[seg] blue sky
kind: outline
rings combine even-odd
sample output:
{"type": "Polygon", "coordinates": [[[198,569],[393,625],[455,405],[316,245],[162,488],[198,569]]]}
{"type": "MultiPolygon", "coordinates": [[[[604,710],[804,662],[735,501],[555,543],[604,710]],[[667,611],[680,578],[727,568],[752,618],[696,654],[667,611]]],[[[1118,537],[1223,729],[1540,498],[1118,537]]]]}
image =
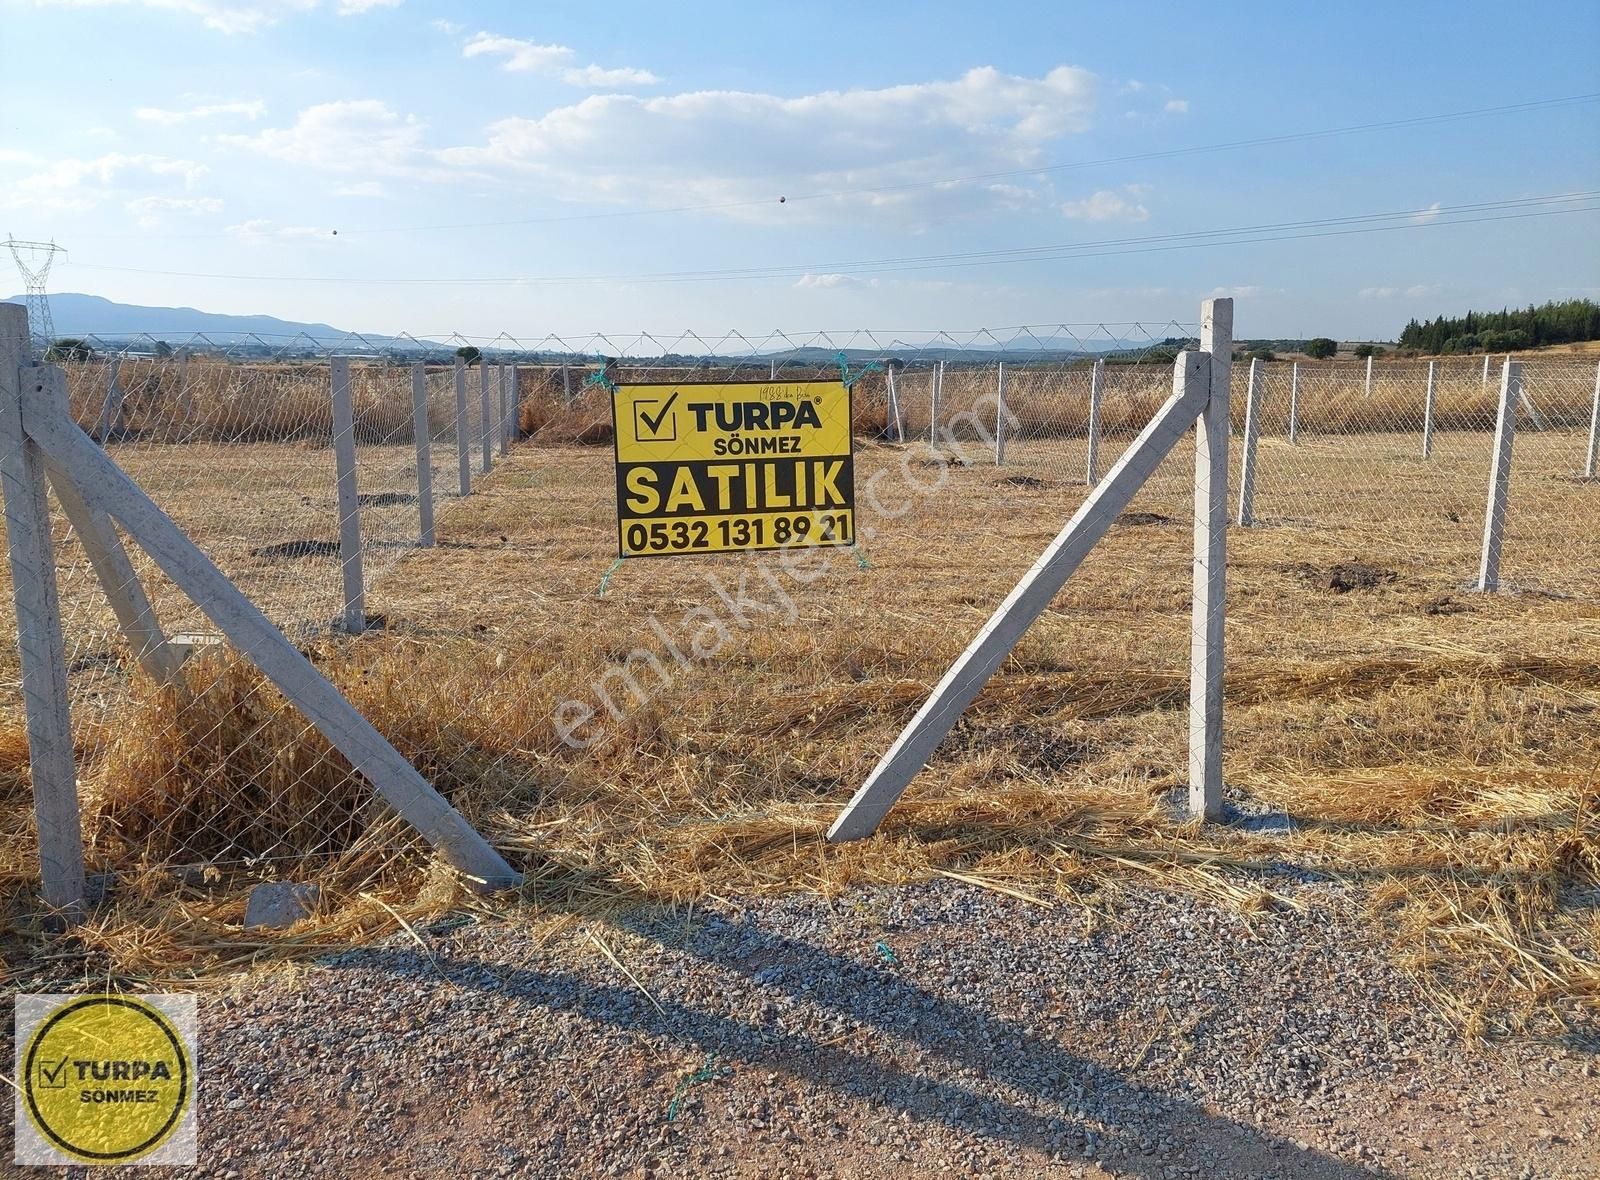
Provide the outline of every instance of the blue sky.
{"type": "Polygon", "coordinates": [[[1452,207],[1600,189],[1600,102],[1214,152],[1186,148],[1600,92],[1600,4],[1541,3],[1535,20],[1495,3],[1393,5],[958,3],[441,4],[418,0],[0,0],[9,53],[0,86],[0,229],[68,246],[52,290],[327,322],[361,331],[535,338],[592,331],[959,330],[1018,324],[1191,321],[1206,294],[1235,294],[1240,336],[1393,337],[1409,316],[1600,292],[1600,211],[1451,226],[1452,207]],[[972,265],[976,252],[1119,240],[1400,211],[1399,231],[1156,251],[1148,243],[1000,265],[972,265]],[[782,272],[657,282],[640,276],[742,270],[782,272]]]}

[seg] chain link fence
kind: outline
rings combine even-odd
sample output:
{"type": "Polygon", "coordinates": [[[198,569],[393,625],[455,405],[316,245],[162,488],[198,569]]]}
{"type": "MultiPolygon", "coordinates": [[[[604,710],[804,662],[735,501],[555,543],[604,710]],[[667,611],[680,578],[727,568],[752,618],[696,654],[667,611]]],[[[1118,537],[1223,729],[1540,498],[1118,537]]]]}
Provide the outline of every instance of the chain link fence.
{"type": "MultiPolygon", "coordinates": [[[[90,340],[90,355],[66,360],[71,414],[442,793],[537,880],[592,881],[657,899],[693,898],[716,870],[758,886],[804,871],[799,837],[829,820],[962,647],[1171,392],[1174,354],[1194,345],[1192,324],[1166,323],[965,333],[843,333],[416,342],[411,350],[337,349],[350,360],[365,629],[349,631],[329,364],[320,349],[140,348],[90,340]],[[610,390],[613,383],[843,379],[852,382],[859,548],[787,562],[734,555],[617,563],[610,390]],[[436,544],[422,548],[426,486],[431,485],[436,544]],[[502,458],[496,428],[509,415],[515,437],[502,458]],[[451,355],[469,343],[483,352],[471,365],[451,355]]],[[[237,921],[242,885],[262,878],[315,877],[332,898],[353,896],[415,868],[419,843],[302,717],[139,552],[130,552],[166,631],[192,653],[176,683],[157,686],[139,672],[69,527],[55,530],[90,867],[149,897],[179,885],[209,921],[237,921]]],[[[1430,415],[1427,363],[1336,364],[1256,364],[1255,423],[1249,422],[1251,363],[1234,363],[1232,491],[1237,505],[1247,431],[1256,431],[1252,528],[1234,531],[1229,666],[1256,684],[1284,657],[1339,659],[1394,644],[1393,624],[1352,626],[1325,582],[1413,582],[1425,618],[1449,616],[1476,571],[1498,389],[1477,363],[1438,362],[1430,415]]],[[[1002,831],[1065,781],[1089,783],[1104,814],[1131,814],[1184,780],[1194,466],[1187,442],[1164,462],[937,755],[938,799],[1002,831]]],[[[1595,382],[1592,363],[1528,359],[1504,556],[1510,589],[1591,602],[1600,596],[1600,551],[1591,526],[1600,485],[1581,474],[1595,382]]],[[[1229,782],[1258,783],[1283,740],[1247,721],[1231,733],[1229,782]]],[[[33,875],[25,840],[15,841],[5,875],[14,892],[33,875]]],[[[14,653],[4,678],[12,733],[22,726],[14,653]]],[[[949,814],[910,799],[935,838],[949,814]]]]}

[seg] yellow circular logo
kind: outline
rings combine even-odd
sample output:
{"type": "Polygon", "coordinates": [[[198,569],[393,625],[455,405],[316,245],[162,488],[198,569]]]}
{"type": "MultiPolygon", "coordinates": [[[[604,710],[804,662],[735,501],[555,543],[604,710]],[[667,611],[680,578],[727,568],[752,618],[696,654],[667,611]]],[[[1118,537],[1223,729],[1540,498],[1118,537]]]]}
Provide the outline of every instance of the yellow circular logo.
{"type": "Polygon", "coordinates": [[[130,995],[99,995],[77,998],[60,1006],[38,1026],[28,1041],[23,1060],[23,1095],[30,1120],[39,1133],[58,1150],[85,1163],[130,1162],[156,1150],[173,1134],[192,1100],[193,1070],[187,1046],[167,1016],[151,1004],[130,995]]]}

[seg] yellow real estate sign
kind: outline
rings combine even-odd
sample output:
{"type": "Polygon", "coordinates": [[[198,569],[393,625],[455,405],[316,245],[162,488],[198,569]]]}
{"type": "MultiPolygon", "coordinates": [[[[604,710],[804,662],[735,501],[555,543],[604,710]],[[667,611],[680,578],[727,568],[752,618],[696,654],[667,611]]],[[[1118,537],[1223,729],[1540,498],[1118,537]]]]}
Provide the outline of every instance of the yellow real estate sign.
{"type": "Polygon", "coordinates": [[[619,551],[623,557],[853,545],[855,538],[850,388],[839,381],[619,385],[613,395],[619,551]]]}

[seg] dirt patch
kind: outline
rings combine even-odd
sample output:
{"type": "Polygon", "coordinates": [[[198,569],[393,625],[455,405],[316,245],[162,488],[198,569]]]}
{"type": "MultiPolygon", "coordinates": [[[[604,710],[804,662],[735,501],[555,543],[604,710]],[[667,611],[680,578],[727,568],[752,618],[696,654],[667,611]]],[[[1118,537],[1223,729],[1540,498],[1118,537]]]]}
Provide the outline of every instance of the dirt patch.
{"type": "Polygon", "coordinates": [[[338,542],[312,539],[295,539],[290,541],[252,548],[249,552],[251,556],[273,560],[284,560],[327,557],[337,557],[341,553],[338,542]]]}
{"type": "Polygon", "coordinates": [[[1071,737],[1040,727],[1023,724],[983,724],[963,717],[940,748],[945,753],[977,754],[993,750],[1004,750],[1013,754],[1021,766],[1044,773],[1056,773],[1081,764],[1096,753],[1096,746],[1085,740],[1071,737]]]}
{"type": "Polygon", "coordinates": [[[1315,587],[1337,594],[1358,590],[1370,590],[1379,586],[1395,582],[1398,578],[1397,571],[1361,562],[1339,562],[1325,569],[1305,563],[1298,563],[1291,567],[1297,575],[1315,587]]]}
{"type": "Polygon", "coordinates": [[[1175,524],[1174,519],[1162,513],[1141,511],[1139,512],[1125,512],[1118,517],[1115,523],[1120,526],[1134,527],[1147,526],[1162,526],[1175,524]]]}
{"type": "Polygon", "coordinates": [[[1468,612],[1472,609],[1470,605],[1460,601],[1450,595],[1443,595],[1427,601],[1423,607],[1423,613],[1433,616],[1454,615],[1468,612]]]}
{"type": "Polygon", "coordinates": [[[417,504],[417,498],[416,494],[388,491],[384,492],[363,494],[358,495],[358,504],[365,507],[380,508],[417,504]]]}
{"type": "Polygon", "coordinates": [[[1051,486],[1050,481],[1036,477],[1024,475],[1011,475],[995,480],[996,486],[1007,486],[1033,488],[1043,488],[1051,486]]]}

